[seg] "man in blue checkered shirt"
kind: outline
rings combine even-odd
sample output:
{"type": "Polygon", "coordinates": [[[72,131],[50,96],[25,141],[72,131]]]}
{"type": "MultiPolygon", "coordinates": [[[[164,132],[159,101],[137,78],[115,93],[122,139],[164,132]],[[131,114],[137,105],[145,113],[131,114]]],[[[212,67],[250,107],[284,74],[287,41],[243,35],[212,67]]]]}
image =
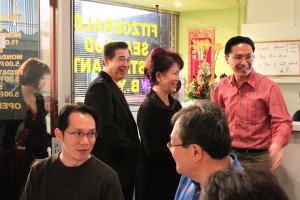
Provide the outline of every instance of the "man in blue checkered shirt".
{"type": "Polygon", "coordinates": [[[224,112],[220,109],[218,105],[206,100],[196,100],[191,105],[183,108],[173,116],[172,121],[174,127],[169,140],[168,146],[176,163],[176,169],[178,173],[183,175],[181,179],[175,196],[175,200],[199,200],[201,191],[201,187],[212,173],[219,171],[232,170],[242,171],[243,169],[235,154],[231,153],[231,140],[226,116],[224,112]]]}

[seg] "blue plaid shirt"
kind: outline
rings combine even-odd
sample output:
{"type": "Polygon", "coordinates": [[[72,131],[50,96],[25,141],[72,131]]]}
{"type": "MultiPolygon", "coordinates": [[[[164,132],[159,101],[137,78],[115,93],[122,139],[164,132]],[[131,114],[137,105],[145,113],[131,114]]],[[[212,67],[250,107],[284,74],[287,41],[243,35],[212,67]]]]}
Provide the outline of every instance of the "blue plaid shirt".
{"type": "MultiPolygon", "coordinates": [[[[200,195],[201,191],[200,184],[196,182],[185,176],[182,176],[179,183],[176,194],[174,200],[200,200],[200,195]]],[[[238,160],[236,155],[232,153],[230,153],[230,155],[233,160],[233,161],[231,165],[228,170],[243,171],[243,168],[238,160]]]]}

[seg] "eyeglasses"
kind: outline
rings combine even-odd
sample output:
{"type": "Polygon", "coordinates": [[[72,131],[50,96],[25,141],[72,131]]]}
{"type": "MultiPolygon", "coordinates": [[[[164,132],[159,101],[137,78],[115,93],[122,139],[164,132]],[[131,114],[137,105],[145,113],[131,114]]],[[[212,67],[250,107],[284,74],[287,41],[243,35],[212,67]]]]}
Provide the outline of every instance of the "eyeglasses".
{"type": "Polygon", "coordinates": [[[78,131],[71,132],[67,131],[64,131],[64,132],[69,134],[73,136],[71,137],[78,138],[83,138],[85,136],[89,139],[96,138],[97,136],[97,132],[95,131],[90,131],[86,133],[85,133],[78,131]]]}
{"type": "Polygon", "coordinates": [[[237,54],[237,55],[232,56],[232,59],[237,63],[241,63],[244,59],[248,62],[254,61],[252,60],[255,58],[254,54],[241,55],[237,54]]]}
{"type": "Polygon", "coordinates": [[[176,145],[172,145],[170,141],[169,143],[168,141],[167,146],[170,150],[172,147],[182,146],[189,145],[188,143],[184,143],[176,145]]]}

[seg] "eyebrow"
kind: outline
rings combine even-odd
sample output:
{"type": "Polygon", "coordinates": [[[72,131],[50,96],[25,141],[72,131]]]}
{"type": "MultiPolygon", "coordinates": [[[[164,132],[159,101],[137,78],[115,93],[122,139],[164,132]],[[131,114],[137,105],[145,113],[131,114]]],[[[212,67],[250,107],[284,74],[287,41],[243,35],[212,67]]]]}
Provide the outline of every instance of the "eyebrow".
{"type": "Polygon", "coordinates": [[[247,55],[251,55],[255,53],[248,53],[246,54],[233,54],[236,55],[240,56],[247,55]]]}
{"type": "MultiPolygon", "coordinates": [[[[126,57],[124,56],[120,56],[118,57],[119,59],[122,58],[126,59],[126,57]]],[[[128,59],[131,59],[131,56],[129,56],[128,59]]]]}
{"type": "MultiPolygon", "coordinates": [[[[84,131],[84,129],[78,128],[74,128],[75,131],[79,131],[80,132],[84,131]]],[[[88,131],[96,131],[96,128],[92,128],[94,129],[88,129],[88,131]]]]}

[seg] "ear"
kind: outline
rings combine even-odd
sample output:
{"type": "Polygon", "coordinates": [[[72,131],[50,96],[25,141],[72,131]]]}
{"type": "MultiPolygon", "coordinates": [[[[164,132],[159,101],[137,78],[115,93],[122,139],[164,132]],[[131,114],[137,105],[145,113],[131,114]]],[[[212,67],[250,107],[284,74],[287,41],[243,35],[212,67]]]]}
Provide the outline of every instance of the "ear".
{"type": "Polygon", "coordinates": [[[196,144],[192,144],[192,145],[193,161],[196,162],[197,162],[203,158],[203,150],[200,146],[196,144]]]}
{"type": "Polygon", "coordinates": [[[56,137],[59,141],[62,141],[63,139],[63,134],[61,130],[57,128],[54,130],[54,133],[56,137]]]}
{"type": "Polygon", "coordinates": [[[106,58],[103,59],[104,66],[108,66],[109,61],[108,63],[109,60],[106,58]]]}
{"type": "Polygon", "coordinates": [[[160,82],[161,78],[161,72],[156,72],[155,74],[157,82],[160,82]]]}
{"type": "Polygon", "coordinates": [[[228,62],[229,56],[225,55],[225,59],[227,64],[229,64],[229,60],[228,62]]]}

